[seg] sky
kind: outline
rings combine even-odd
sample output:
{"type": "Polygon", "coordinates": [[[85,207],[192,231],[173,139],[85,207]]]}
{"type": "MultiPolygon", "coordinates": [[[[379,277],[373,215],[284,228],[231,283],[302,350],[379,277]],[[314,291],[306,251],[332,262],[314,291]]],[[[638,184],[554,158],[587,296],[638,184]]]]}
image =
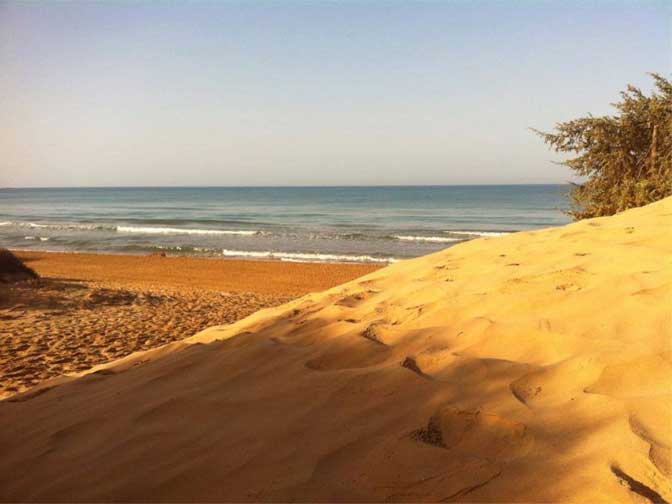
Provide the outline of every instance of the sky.
{"type": "Polygon", "coordinates": [[[528,128],[551,130],[556,123],[590,113],[604,115],[628,83],[650,90],[649,71],[669,76],[672,69],[672,1],[648,1],[305,1],[9,2],[0,0],[0,187],[222,185],[344,185],[562,183],[573,179],[567,169],[552,162],[559,160],[528,128]]]}

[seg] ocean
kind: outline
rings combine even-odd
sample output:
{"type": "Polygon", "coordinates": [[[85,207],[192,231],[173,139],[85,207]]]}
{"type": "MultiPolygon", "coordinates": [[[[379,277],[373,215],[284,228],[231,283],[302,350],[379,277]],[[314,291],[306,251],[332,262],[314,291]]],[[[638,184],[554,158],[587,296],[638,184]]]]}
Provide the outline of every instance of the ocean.
{"type": "Polygon", "coordinates": [[[291,187],[73,188],[27,189],[0,189],[0,245],[11,249],[142,254],[158,252],[176,255],[329,262],[388,262],[427,254],[470,239],[565,224],[570,220],[561,212],[567,205],[568,185],[500,185],[495,186],[291,187]]]}

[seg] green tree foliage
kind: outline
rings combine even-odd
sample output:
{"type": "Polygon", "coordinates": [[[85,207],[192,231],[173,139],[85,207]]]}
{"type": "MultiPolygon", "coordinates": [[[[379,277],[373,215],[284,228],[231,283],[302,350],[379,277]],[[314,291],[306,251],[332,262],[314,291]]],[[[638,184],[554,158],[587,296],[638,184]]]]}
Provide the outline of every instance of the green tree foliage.
{"type": "Polygon", "coordinates": [[[577,219],[611,215],[629,208],[641,206],[672,195],[672,82],[658,74],[651,74],[655,82],[655,90],[647,97],[640,89],[630,86],[621,95],[623,100],[612,105],[617,109],[616,115],[597,117],[590,116],[557,124],[554,133],[547,133],[535,130],[554,151],[564,153],[573,153],[577,156],[562,162],[586,181],[579,184],[574,184],[570,195],[571,208],[567,213],[577,219]]]}

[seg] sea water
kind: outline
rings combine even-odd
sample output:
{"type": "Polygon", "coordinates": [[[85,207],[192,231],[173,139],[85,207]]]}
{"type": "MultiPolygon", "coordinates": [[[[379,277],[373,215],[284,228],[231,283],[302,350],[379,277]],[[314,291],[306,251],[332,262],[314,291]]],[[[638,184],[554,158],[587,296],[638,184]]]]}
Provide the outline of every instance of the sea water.
{"type": "Polygon", "coordinates": [[[187,255],[299,261],[350,262],[387,262],[423,255],[472,239],[565,224],[569,220],[562,210],[566,208],[569,185],[494,185],[487,186],[293,187],[61,188],[39,189],[0,189],[0,246],[16,249],[99,252],[141,254],[162,251],[170,255],[187,255]]]}

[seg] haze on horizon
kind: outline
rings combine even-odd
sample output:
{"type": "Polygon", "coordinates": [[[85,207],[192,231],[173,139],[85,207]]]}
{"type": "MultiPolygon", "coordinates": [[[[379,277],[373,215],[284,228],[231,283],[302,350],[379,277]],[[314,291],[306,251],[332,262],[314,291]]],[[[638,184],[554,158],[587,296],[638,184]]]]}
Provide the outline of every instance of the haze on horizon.
{"type": "Polygon", "coordinates": [[[0,187],[215,185],[344,185],[561,183],[571,179],[566,168],[550,163],[558,158],[528,128],[551,129],[555,123],[582,115],[612,113],[610,105],[629,82],[649,91],[648,71],[671,75],[672,2],[652,1],[533,2],[412,2],[386,1],[310,2],[306,1],[61,3],[0,1],[0,187]]]}

